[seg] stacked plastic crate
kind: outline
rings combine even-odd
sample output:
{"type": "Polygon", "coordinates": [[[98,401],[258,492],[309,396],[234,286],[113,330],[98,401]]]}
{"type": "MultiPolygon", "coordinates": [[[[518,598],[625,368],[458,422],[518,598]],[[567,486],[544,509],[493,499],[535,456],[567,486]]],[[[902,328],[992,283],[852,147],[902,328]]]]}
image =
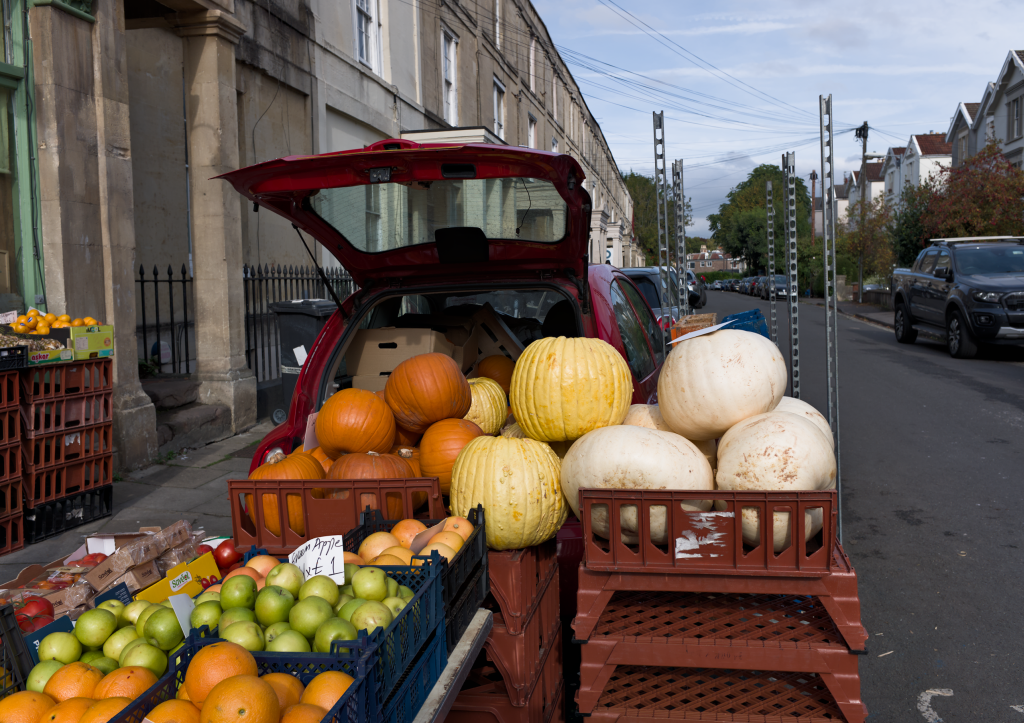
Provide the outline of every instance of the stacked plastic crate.
{"type": "Polygon", "coordinates": [[[105,359],[31,367],[20,371],[21,460],[24,501],[24,536],[26,542],[33,543],[110,514],[112,510],[112,361],[105,359]]]}
{"type": "Polygon", "coordinates": [[[476,663],[446,719],[450,723],[550,723],[564,721],[564,689],[559,609],[559,583],[555,539],[543,544],[521,550],[488,553],[488,568],[490,591],[486,604],[494,614],[493,628],[476,663]]]}
{"type": "Polygon", "coordinates": [[[867,713],[860,696],[858,653],[864,653],[867,635],[861,624],[856,575],[835,536],[835,492],[696,492],[607,490],[581,490],[584,547],[573,630],[581,649],[581,672],[576,701],[579,713],[595,721],[713,720],[718,721],[864,721],[867,713]],[[758,545],[744,544],[741,516],[750,507],[761,520],[780,519],[787,527],[784,539],[776,544],[773,524],[761,525],[758,545]],[[807,522],[819,512],[826,522],[823,531],[808,538],[807,522]],[[711,512],[694,511],[701,496],[715,498],[718,504],[711,512]],[[597,535],[588,522],[593,519],[609,520],[608,528],[597,535]],[[623,518],[640,523],[628,530],[620,523],[623,518]]]}
{"type": "Polygon", "coordinates": [[[0,555],[9,553],[22,548],[24,544],[22,511],[23,499],[21,469],[19,400],[20,396],[19,371],[0,372],[0,555]]]}

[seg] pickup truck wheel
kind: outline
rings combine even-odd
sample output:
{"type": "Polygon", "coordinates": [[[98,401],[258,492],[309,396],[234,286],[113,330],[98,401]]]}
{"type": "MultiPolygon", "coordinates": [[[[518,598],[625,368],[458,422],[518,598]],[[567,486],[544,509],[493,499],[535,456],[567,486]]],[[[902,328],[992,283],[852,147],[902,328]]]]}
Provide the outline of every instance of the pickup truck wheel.
{"type": "Polygon", "coordinates": [[[894,327],[896,339],[899,343],[910,344],[915,342],[918,334],[917,330],[913,329],[911,325],[911,321],[905,305],[899,302],[896,306],[894,321],[894,327]]]}
{"type": "Polygon", "coordinates": [[[971,335],[964,318],[958,310],[953,310],[947,321],[947,347],[951,356],[955,358],[973,358],[977,353],[978,347],[971,335]]]}

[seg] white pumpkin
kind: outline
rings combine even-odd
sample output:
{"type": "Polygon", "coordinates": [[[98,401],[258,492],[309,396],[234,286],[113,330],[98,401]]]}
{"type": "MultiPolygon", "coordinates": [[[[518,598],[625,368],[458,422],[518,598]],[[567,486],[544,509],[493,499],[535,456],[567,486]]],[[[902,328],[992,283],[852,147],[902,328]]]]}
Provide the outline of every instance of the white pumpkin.
{"type": "Polygon", "coordinates": [[[678,343],[668,356],[659,377],[658,396],[660,411],[665,421],[673,431],[691,440],[712,440],[720,437],[733,426],[747,418],[773,410],[782,398],[785,391],[788,377],[786,363],[781,352],[772,342],[761,335],[745,331],[725,329],[678,343]]]}
{"type": "MultiPolygon", "coordinates": [[[[789,526],[790,512],[773,512],[773,547],[776,554],[789,547],[791,540],[791,532],[789,526]]],[[[760,544],[760,535],[759,512],[758,508],[744,507],[741,514],[742,524],[742,534],[744,543],[752,547],[760,544]]],[[[805,541],[809,540],[819,532],[823,525],[823,508],[811,508],[805,511],[805,541]]],[[[727,509],[727,504],[723,499],[715,502],[715,510],[723,511],[727,509]]]]}
{"type": "MultiPolygon", "coordinates": [[[[636,426],[666,432],[673,432],[662,416],[658,405],[649,405],[639,404],[630,406],[622,425],[636,426]]],[[[715,440],[690,440],[706,457],[713,470],[717,467],[717,454],[715,440]]]]}
{"type": "Polygon", "coordinates": [[[790,413],[773,411],[746,419],[727,431],[718,444],[718,466],[716,480],[719,488],[727,490],[826,490],[834,488],[836,480],[836,460],[829,440],[821,430],[805,417],[790,413]]]}
{"type": "Polygon", "coordinates": [[[518,423],[513,420],[501,429],[500,436],[507,438],[520,438],[518,439],[526,438],[526,435],[518,423]]]}
{"type": "Polygon", "coordinates": [[[807,417],[813,423],[826,435],[834,450],[834,437],[830,426],[826,418],[814,407],[804,401],[795,399],[791,397],[784,396],[777,407],[772,411],[788,412],[807,417]]]}
{"type": "MultiPolygon", "coordinates": [[[[705,456],[690,442],[679,435],[635,426],[620,425],[593,430],[574,442],[562,461],[560,480],[563,492],[575,514],[579,517],[579,488],[714,490],[714,476],[705,456]]],[[[666,510],[652,507],[650,528],[653,543],[663,544],[667,541],[666,510]]],[[[626,542],[635,542],[638,528],[637,510],[623,510],[621,522],[624,532],[635,536],[623,535],[626,542]]],[[[590,524],[595,534],[607,538],[609,534],[608,512],[595,510],[590,524]]],[[[682,506],[689,511],[708,511],[712,504],[710,500],[696,500],[682,506]]]]}

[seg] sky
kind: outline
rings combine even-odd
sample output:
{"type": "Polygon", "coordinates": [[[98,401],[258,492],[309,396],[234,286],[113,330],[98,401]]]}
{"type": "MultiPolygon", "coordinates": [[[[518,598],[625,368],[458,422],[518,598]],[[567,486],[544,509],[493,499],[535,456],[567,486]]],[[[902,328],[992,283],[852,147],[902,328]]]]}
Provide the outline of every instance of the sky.
{"type": "Polygon", "coordinates": [[[716,212],[729,190],[760,163],[779,165],[783,151],[795,150],[797,172],[806,179],[813,167],[820,174],[818,94],[832,94],[836,137],[836,184],[842,183],[843,172],[859,168],[861,148],[851,129],[866,120],[871,128],[867,151],[884,154],[889,146],[905,146],[911,133],[946,132],[959,102],[979,102],[987,84],[995,79],[1010,49],[1024,46],[1019,36],[1024,6],[1019,0],[976,0],[968,4],[943,0],[862,0],[857,4],[784,0],[769,3],[740,0],[717,0],[713,3],[673,0],[533,0],[554,42],[581,89],[591,112],[597,118],[621,172],[653,173],[652,111],[665,111],[666,158],[684,160],[685,195],[693,200],[694,220],[687,236],[709,236],[707,215],[716,212]]]}

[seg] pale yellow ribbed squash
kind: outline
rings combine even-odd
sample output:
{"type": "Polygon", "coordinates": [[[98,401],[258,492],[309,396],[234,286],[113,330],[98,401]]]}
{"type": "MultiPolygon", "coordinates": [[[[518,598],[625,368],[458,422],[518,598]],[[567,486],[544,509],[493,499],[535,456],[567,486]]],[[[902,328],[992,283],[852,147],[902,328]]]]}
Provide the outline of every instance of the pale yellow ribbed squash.
{"type": "Polygon", "coordinates": [[[472,395],[472,406],[464,418],[477,424],[486,435],[495,435],[500,431],[507,416],[507,405],[505,392],[498,383],[489,378],[481,377],[468,380],[472,395]]]}

